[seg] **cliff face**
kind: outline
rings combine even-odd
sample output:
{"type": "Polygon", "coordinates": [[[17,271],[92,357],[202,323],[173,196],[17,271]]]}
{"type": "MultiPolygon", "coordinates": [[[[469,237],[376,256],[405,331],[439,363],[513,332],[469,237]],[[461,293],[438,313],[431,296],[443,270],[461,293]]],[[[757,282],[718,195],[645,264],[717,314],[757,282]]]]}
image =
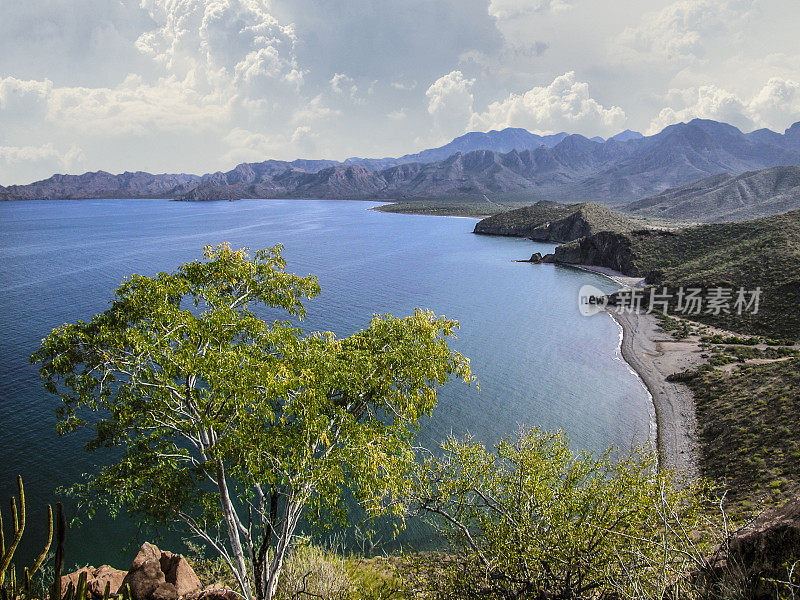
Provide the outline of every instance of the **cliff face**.
{"type": "Polygon", "coordinates": [[[639,277],[644,276],[636,265],[630,237],[626,234],[606,231],[602,231],[593,235],[585,237],[557,247],[553,255],[552,262],[568,264],[593,265],[610,268],[632,277],[639,277]]]}
{"type": "Polygon", "coordinates": [[[562,219],[575,211],[576,205],[571,206],[542,201],[530,206],[504,212],[483,219],[476,224],[473,232],[477,234],[495,235],[515,237],[530,237],[542,228],[547,226],[553,221],[562,219]]]}

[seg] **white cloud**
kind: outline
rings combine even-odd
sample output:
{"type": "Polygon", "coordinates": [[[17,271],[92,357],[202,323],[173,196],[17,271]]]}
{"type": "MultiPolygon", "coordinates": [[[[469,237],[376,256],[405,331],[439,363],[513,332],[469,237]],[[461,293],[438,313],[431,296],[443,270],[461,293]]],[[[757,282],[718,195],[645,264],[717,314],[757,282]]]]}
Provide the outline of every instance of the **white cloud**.
{"type": "Polygon", "coordinates": [[[189,129],[206,128],[212,123],[224,118],[229,108],[216,96],[204,96],[194,91],[186,83],[170,78],[163,78],[153,85],[144,83],[140,77],[130,74],[121,84],[113,88],[56,87],[49,81],[23,81],[11,77],[0,79],[0,123],[10,127],[25,120],[40,117],[54,128],[114,137],[130,134],[142,134],[153,130],[183,132],[189,129]]]}
{"type": "Polygon", "coordinates": [[[614,52],[620,60],[629,60],[635,56],[648,61],[668,61],[686,64],[705,58],[708,41],[730,36],[737,26],[746,22],[749,12],[753,5],[753,0],[679,0],[656,12],[648,13],[637,26],[626,28],[614,45],[614,52]]]}
{"type": "Polygon", "coordinates": [[[800,118],[800,83],[789,79],[771,78],[759,91],[749,98],[745,98],[714,85],[701,86],[697,89],[681,90],[671,90],[670,98],[680,106],[669,106],[662,109],[657,117],[651,122],[648,133],[656,133],[668,125],[697,118],[706,118],[730,123],[745,131],[763,127],[780,131],[800,118]]]}
{"type": "Polygon", "coordinates": [[[455,119],[465,115],[470,115],[472,111],[473,99],[471,89],[475,82],[475,79],[467,79],[460,70],[455,70],[437,79],[427,90],[426,95],[428,102],[428,113],[438,118],[449,117],[455,119]]]}
{"type": "Polygon", "coordinates": [[[357,89],[352,78],[345,74],[336,72],[330,81],[331,89],[336,93],[340,94],[348,91],[351,93],[355,93],[357,89]]]}
{"type": "Polygon", "coordinates": [[[269,13],[265,4],[258,0],[142,0],[142,5],[158,25],[156,29],[144,33],[136,40],[136,46],[170,73],[180,78],[191,77],[196,86],[206,85],[217,88],[229,84],[246,87],[255,92],[263,91],[281,80],[293,86],[302,80],[302,73],[298,68],[294,54],[295,33],[292,25],[282,25],[269,13]]]}
{"type": "Polygon", "coordinates": [[[488,14],[499,20],[504,19],[509,19],[533,13],[559,12],[571,8],[571,0],[491,0],[488,9],[488,14]]]}
{"type": "Polygon", "coordinates": [[[57,149],[51,142],[40,146],[0,146],[0,181],[6,181],[10,183],[23,183],[35,180],[43,170],[50,173],[63,172],[83,167],[85,163],[85,158],[80,148],[74,144],[65,150],[57,149]]]}
{"type": "Polygon", "coordinates": [[[392,88],[403,91],[409,91],[414,89],[418,86],[416,80],[410,83],[406,83],[399,81],[394,81],[389,84],[392,88]]]}
{"type": "Polygon", "coordinates": [[[618,106],[606,107],[590,96],[588,83],[577,80],[575,72],[568,72],[555,78],[551,84],[541,87],[534,87],[521,94],[511,94],[505,99],[491,103],[485,112],[473,114],[470,123],[470,129],[500,129],[508,127],[520,127],[539,132],[579,131],[594,135],[606,135],[618,132],[626,122],[625,112],[618,106]]]}

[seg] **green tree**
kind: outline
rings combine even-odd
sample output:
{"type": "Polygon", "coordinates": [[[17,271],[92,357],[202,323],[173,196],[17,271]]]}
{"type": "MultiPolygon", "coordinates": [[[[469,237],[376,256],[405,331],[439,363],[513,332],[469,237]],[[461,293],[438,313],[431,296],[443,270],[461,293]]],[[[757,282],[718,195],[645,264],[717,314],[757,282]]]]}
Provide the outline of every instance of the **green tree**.
{"type": "Polygon", "coordinates": [[[48,390],[60,396],[59,430],[62,434],[89,424],[87,412],[98,412],[91,423],[95,433],[87,448],[119,447],[122,456],[74,488],[85,497],[101,499],[157,524],[179,523],[214,548],[228,564],[245,598],[272,599],[300,517],[322,519],[324,515],[345,516],[344,493],[349,489],[371,516],[389,512],[403,514],[402,499],[409,490],[414,455],[412,439],[419,420],[437,404],[437,388],[454,376],[470,381],[469,362],[446,346],[458,324],[420,309],[410,317],[375,316],[367,328],[341,340],[329,332],[305,334],[287,321],[266,322],[252,311],[259,304],[303,318],[303,301],[320,293],[316,280],[286,273],[280,245],[253,254],[224,245],[205,248],[204,260],[184,264],[176,272],[150,277],[133,275],[118,288],[112,307],[90,320],[56,328],[31,358],[39,363],[48,390]]]}
{"type": "Polygon", "coordinates": [[[452,544],[454,552],[439,560],[428,557],[417,564],[434,598],[543,599],[602,599],[688,598],[686,573],[701,566],[711,547],[711,525],[702,514],[704,496],[698,487],[680,488],[668,473],[659,473],[653,456],[641,450],[615,461],[609,452],[600,457],[571,451],[563,432],[546,433],[532,428],[501,441],[492,453],[475,440],[450,438],[443,445],[442,455],[428,460],[416,489],[418,506],[452,544]]]}

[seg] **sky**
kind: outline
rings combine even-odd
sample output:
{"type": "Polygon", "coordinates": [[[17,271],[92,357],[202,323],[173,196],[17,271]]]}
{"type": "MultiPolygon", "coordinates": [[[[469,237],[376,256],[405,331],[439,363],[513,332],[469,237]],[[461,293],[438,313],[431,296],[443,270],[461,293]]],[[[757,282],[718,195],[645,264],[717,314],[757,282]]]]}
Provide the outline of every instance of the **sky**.
{"type": "Polygon", "coordinates": [[[667,125],[700,117],[726,121],[745,131],[766,127],[781,132],[800,119],[800,2],[794,0],[363,0],[0,0],[0,185],[26,183],[58,173],[80,173],[91,170],[203,173],[230,169],[240,162],[273,159],[397,156],[440,145],[468,131],[521,127],[536,133],[566,132],[607,137],[628,128],[652,135],[667,125]]]}

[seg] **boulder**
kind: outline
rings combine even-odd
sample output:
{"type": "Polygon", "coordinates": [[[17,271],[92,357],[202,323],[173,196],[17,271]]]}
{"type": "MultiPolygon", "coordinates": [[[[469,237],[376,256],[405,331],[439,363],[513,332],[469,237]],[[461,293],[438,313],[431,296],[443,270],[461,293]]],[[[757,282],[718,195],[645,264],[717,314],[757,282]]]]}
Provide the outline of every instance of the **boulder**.
{"type": "Polygon", "coordinates": [[[66,593],[70,585],[77,586],[78,580],[82,572],[87,572],[87,584],[94,577],[95,567],[83,567],[75,571],[66,575],[62,575],[61,584],[62,596],[66,593]]]}
{"type": "Polygon", "coordinates": [[[89,579],[87,587],[90,595],[94,598],[98,599],[103,597],[107,583],[110,583],[110,590],[112,594],[117,592],[121,587],[126,575],[126,571],[116,569],[108,565],[102,565],[93,572],[93,576],[89,579]]]}
{"type": "Polygon", "coordinates": [[[166,582],[165,576],[160,567],[160,561],[151,559],[139,560],[135,559],[134,564],[126,575],[123,581],[123,586],[126,584],[130,586],[131,594],[134,600],[151,600],[151,595],[159,585],[166,582]]]}
{"type": "Polygon", "coordinates": [[[134,559],[128,572],[118,588],[120,592],[123,584],[129,584],[134,600],[172,600],[195,593],[201,589],[201,583],[186,559],[181,555],[161,550],[153,544],[144,543],[134,559]]]}
{"type": "Polygon", "coordinates": [[[158,585],[154,591],[150,594],[150,600],[177,600],[179,595],[176,587],[174,584],[165,582],[158,585]]]}
{"type": "Polygon", "coordinates": [[[217,583],[206,587],[192,598],[192,600],[241,600],[237,593],[221,584],[217,583]]]}
{"type": "Polygon", "coordinates": [[[174,585],[179,596],[187,596],[201,589],[202,583],[192,569],[188,562],[182,555],[173,553],[167,551],[163,551],[160,558],[161,568],[165,575],[166,581],[174,585]]]}

